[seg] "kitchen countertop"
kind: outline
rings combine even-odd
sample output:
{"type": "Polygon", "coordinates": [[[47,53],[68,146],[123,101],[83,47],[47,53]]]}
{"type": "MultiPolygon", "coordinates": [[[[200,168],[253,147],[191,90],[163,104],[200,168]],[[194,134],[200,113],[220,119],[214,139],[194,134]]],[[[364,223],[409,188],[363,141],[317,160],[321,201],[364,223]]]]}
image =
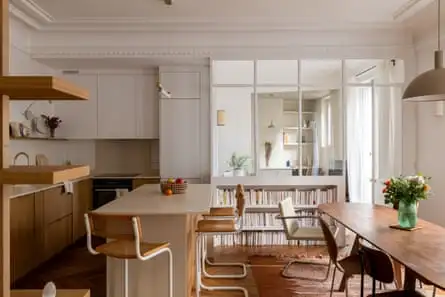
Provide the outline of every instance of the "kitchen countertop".
{"type": "MultiPolygon", "coordinates": [[[[63,183],[59,183],[57,184],[52,184],[54,185],[49,184],[33,185],[29,185],[25,184],[21,185],[12,185],[12,194],[9,199],[11,199],[27,195],[33,194],[38,192],[47,190],[61,186],[63,186],[63,183]]],[[[78,182],[87,179],[91,178],[91,176],[87,176],[80,178],[70,181],[73,182],[78,182]]]]}
{"type": "Polygon", "coordinates": [[[173,215],[200,214],[208,212],[211,203],[212,193],[212,186],[209,184],[189,184],[186,193],[167,196],[161,193],[159,184],[148,184],[142,186],[107,204],[94,211],[96,212],[106,214],[137,215],[173,215]]]}
{"type": "MultiPolygon", "coordinates": [[[[63,186],[63,183],[59,183],[52,185],[48,184],[34,185],[12,185],[12,194],[10,197],[10,199],[32,194],[61,186],[63,186]]],[[[137,176],[131,177],[123,177],[122,178],[141,179],[158,179],[161,177],[157,176],[149,176],[142,174],[137,176]]],[[[87,179],[92,178],[96,178],[96,174],[87,176],[74,180],[70,181],[73,182],[78,182],[87,179]]],[[[111,178],[120,178],[122,177],[110,177],[111,178]]]]}

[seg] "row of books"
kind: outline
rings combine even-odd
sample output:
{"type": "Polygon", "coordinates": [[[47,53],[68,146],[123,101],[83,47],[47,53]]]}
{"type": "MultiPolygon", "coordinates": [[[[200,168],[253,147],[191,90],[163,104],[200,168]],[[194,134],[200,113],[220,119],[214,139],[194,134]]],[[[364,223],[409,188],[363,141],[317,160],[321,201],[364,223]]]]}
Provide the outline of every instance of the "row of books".
{"type": "Polygon", "coordinates": [[[272,232],[257,232],[247,233],[243,232],[238,234],[222,236],[219,235],[214,237],[213,242],[214,246],[262,246],[281,245],[304,246],[310,246],[325,245],[325,241],[312,241],[292,240],[288,241],[284,233],[279,231],[274,231],[272,232]]]}
{"type": "MultiPolygon", "coordinates": [[[[242,220],[243,224],[242,232],[238,234],[224,235],[218,235],[214,237],[213,245],[217,246],[221,245],[225,246],[242,245],[252,246],[275,245],[296,245],[301,246],[322,245],[326,244],[323,241],[287,240],[284,232],[282,220],[275,217],[279,212],[278,203],[286,198],[291,197],[295,208],[314,208],[319,204],[337,202],[337,187],[326,186],[322,187],[308,189],[307,187],[300,188],[296,187],[292,187],[287,189],[278,189],[277,187],[263,188],[262,189],[253,187],[245,190],[246,206],[246,211],[243,216],[242,220]]],[[[216,193],[217,201],[217,205],[225,206],[230,205],[235,205],[235,187],[224,187],[217,189],[216,193]]],[[[319,226],[318,219],[307,218],[298,220],[299,227],[308,227],[319,226]]],[[[310,210],[298,212],[298,215],[304,216],[313,214],[310,210]]]]}
{"type": "MultiPolygon", "coordinates": [[[[266,227],[271,226],[282,227],[283,225],[282,220],[276,218],[277,214],[273,213],[264,212],[262,213],[247,213],[243,215],[242,219],[242,223],[244,227],[254,226],[261,227],[266,227]]],[[[296,219],[300,227],[318,226],[319,224],[317,219],[309,218],[296,219]]],[[[303,211],[298,213],[298,216],[309,216],[314,214],[308,211],[303,211]]],[[[245,231],[250,230],[247,227],[245,231]]]]}
{"type": "MultiPolygon", "coordinates": [[[[245,191],[246,205],[278,205],[278,203],[286,198],[291,197],[295,205],[316,205],[322,203],[329,203],[335,201],[336,192],[336,188],[330,188],[323,191],[319,189],[311,190],[300,190],[296,189],[288,191],[264,190],[258,190],[252,189],[245,191]]],[[[217,205],[234,205],[236,200],[235,195],[235,189],[229,189],[217,189],[216,192],[217,205]]]]}

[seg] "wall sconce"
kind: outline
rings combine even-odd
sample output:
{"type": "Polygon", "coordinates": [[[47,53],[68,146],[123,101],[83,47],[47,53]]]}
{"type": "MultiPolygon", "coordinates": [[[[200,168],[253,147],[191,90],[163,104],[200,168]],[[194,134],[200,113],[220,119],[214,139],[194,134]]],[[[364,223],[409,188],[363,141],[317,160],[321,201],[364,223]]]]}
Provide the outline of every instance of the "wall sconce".
{"type": "Polygon", "coordinates": [[[225,110],[217,110],[217,126],[225,126],[225,110]]]}
{"type": "Polygon", "coordinates": [[[164,89],[164,88],[159,81],[158,83],[157,81],[157,85],[158,93],[159,93],[161,97],[166,98],[171,98],[171,93],[164,89]]]}

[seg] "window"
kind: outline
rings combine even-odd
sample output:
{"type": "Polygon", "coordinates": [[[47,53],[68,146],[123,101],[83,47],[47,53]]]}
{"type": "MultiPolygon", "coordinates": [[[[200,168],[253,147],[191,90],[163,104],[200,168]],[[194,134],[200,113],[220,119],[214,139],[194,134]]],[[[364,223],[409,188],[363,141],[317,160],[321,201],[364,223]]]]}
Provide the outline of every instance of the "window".
{"type": "MultiPolygon", "coordinates": [[[[297,176],[344,175],[345,153],[350,150],[354,139],[348,129],[356,129],[359,117],[349,118],[347,113],[354,114],[347,107],[347,99],[368,95],[353,91],[362,87],[371,88],[401,86],[404,70],[403,61],[383,60],[337,60],[333,59],[279,60],[257,60],[212,61],[212,161],[212,176],[233,176],[242,174],[266,177],[297,176]],[[241,170],[237,170],[239,166],[228,165],[234,154],[239,157],[248,157],[241,170]],[[225,115],[225,125],[216,125],[217,110],[223,110],[225,115]]],[[[380,96],[385,103],[388,97],[387,92],[380,96]]],[[[391,139],[399,134],[391,132],[387,138],[391,139]]],[[[380,146],[378,139],[373,142],[380,146]]],[[[358,141],[363,144],[361,137],[358,141]]],[[[384,136],[374,135],[379,138],[384,136]]]]}

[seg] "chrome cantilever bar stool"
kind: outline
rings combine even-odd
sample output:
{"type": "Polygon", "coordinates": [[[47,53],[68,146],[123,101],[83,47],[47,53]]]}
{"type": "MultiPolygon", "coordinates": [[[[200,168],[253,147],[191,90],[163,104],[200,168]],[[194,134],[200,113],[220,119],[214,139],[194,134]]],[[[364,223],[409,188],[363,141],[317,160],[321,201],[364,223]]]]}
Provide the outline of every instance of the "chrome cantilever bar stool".
{"type": "MultiPolygon", "coordinates": [[[[216,262],[212,262],[208,259],[207,254],[207,246],[206,242],[207,236],[205,235],[211,235],[206,233],[207,234],[202,235],[203,239],[202,250],[202,273],[205,277],[210,278],[215,278],[223,279],[221,278],[241,279],[247,277],[247,266],[243,263],[234,263],[216,262]],[[211,274],[205,269],[206,265],[210,266],[229,267],[242,267],[242,274],[211,274]]],[[[212,234],[215,235],[226,235],[229,233],[239,233],[242,228],[242,217],[244,213],[245,204],[244,195],[244,189],[242,185],[237,185],[235,197],[236,197],[236,203],[235,207],[212,207],[208,215],[203,216],[205,220],[235,220],[236,225],[239,230],[227,232],[220,231],[218,234],[212,234]]]]}
{"type": "Polygon", "coordinates": [[[200,297],[200,290],[202,289],[214,291],[215,290],[231,290],[242,291],[245,297],[248,297],[248,292],[245,288],[238,286],[207,286],[202,283],[201,274],[209,278],[243,278],[247,276],[247,272],[246,265],[242,263],[211,263],[206,256],[206,240],[205,242],[206,236],[238,234],[242,229],[242,216],[244,212],[245,201],[244,198],[244,190],[242,185],[238,185],[236,192],[236,209],[232,208],[212,208],[209,214],[198,222],[196,241],[196,283],[195,287],[197,297],[200,297]],[[215,266],[240,266],[243,270],[243,274],[235,274],[217,275],[209,274],[205,269],[206,263],[215,266]]]}
{"type": "Polygon", "coordinates": [[[128,216],[124,215],[107,215],[90,212],[84,215],[87,234],[87,247],[90,253],[94,255],[103,254],[109,257],[123,260],[123,297],[128,297],[128,260],[136,260],[144,261],[149,260],[163,253],[168,253],[168,263],[169,267],[168,272],[168,287],[169,297],[173,297],[173,267],[172,254],[168,242],[158,243],[149,243],[141,241],[142,237],[142,229],[139,217],[128,216]],[[94,248],[92,245],[92,235],[107,239],[107,243],[102,244],[94,248]]]}

